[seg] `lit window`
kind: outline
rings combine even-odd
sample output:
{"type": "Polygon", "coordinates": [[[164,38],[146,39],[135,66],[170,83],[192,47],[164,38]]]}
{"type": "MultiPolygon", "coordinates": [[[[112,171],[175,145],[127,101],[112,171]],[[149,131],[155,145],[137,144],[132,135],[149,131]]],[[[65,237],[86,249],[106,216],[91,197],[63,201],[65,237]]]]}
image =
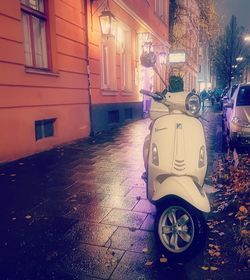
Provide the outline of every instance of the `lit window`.
{"type": "Polygon", "coordinates": [[[102,45],[102,73],[102,88],[105,89],[116,90],[116,44],[115,37],[108,37],[103,36],[102,45]]]}
{"type": "Polygon", "coordinates": [[[48,67],[47,43],[46,32],[47,18],[45,6],[45,0],[21,0],[22,19],[24,36],[24,40],[25,60],[26,66],[47,69],[48,67]]]}
{"type": "Polygon", "coordinates": [[[55,118],[51,119],[39,120],[35,121],[35,136],[36,140],[38,140],[40,139],[54,136],[54,126],[56,119],[55,118]]]}

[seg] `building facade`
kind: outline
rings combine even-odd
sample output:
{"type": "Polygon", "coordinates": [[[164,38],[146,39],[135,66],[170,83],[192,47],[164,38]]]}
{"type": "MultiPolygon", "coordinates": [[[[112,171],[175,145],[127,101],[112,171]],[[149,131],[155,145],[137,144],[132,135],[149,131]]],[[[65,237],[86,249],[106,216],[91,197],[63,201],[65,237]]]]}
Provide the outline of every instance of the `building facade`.
{"type": "Polygon", "coordinates": [[[184,91],[190,91],[194,89],[198,90],[198,84],[199,64],[198,60],[199,40],[199,8],[198,4],[196,0],[174,0],[175,4],[177,7],[175,19],[173,25],[171,36],[171,49],[170,51],[173,58],[170,67],[171,71],[170,75],[181,76],[184,82],[184,91]]]}
{"type": "Polygon", "coordinates": [[[210,47],[208,42],[208,38],[207,38],[205,33],[204,32],[200,32],[199,43],[199,56],[198,60],[199,66],[198,85],[198,90],[200,91],[212,89],[212,77],[211,72],[210,53],[210,47]]]}
{"type": "MultiPolygon", "coordinates": [[[[140,55],[144,48],[151,48],[160,56],[163,52],[167,55],[169,47],[168,40],[168,29],[169,5],[168,0],[109,0],[11,0],[9,1],[0,1],[0,127],[1,131],[0,144],[0,162],[9,161],[49,149],[55,146],[88,136],[93,133],[142,117],[143,105],[143,98],[139,92],[141,87],[152,89],[162,88],[162,84],[155,76],[150,69],[144,69],[140,64],[140,55]],[[112,13],[115,23],[109,35],[105,35],[105,30],[101,30],[100,17],[108,11],[112,13]]],[[[163,75],[167,78],[168,72],[159,59],[158,65],[163,75]]],[[[105,29],[109,28],[107,21],[105,29]]]]}

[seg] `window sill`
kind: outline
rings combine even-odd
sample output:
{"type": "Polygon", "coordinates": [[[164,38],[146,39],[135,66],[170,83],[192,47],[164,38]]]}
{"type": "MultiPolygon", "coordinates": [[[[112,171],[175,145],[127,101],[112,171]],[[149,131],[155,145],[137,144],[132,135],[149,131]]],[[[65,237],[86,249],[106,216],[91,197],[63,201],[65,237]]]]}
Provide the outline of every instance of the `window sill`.
{"type": "Polygon", "coordinates": [[[102,95],[107,96],[114,96],[118,95],[118,91],[117,90],[107,89],[102,89],[102,95]]]}
{"type": "Polygon", "coordinates": [[[121,93],[121,95],[125,96],[129,96],[133,95],[133,92],[131,91],[122,90],[121,93]]]}
{"type": "Polygon", "coordinates": [[[57,72],[53,72],[49,70],[43,69],[34,68],[28,67],[26,65],[25,70],[26,73],[34,74],[45,75],[58,77],[59,75],[59,73],[57,72]]]}

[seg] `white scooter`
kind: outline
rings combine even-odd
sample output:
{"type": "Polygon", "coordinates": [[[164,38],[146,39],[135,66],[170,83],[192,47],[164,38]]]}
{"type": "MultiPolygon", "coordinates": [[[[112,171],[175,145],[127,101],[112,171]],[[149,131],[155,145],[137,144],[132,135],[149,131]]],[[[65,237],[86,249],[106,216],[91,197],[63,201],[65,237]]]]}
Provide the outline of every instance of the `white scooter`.
{"type": "MultiPolygon", "coordinates": [[[[203,128],[201,123],[197,118],[200,108],[200,99],[198,95],[192,93],[188,94],[183,92],[179,93],[167,93],[167,89],[160,93],[153,93],[141,89],[141,93],[152,97],[150,112],[150,117],[152,121],[150,128],[150,136],[146,137],[144,148],[144,155],[145,165],[147,169],[147,197],[151,202],[157,206],[157,212],[155,225],[156,237],[162,248],[164,253],[169,257],[179,259],[189,256],[195,252],[198,248],[203,237],[206,226],[204,216],[210,212],[210,205],[207,197],[202,187],[204,182],[207,168],[207,159],[206,146],[203,128]]],[[[149,55],[145,54],[141,58],[142,65],[146,67],[152,67],[155,69],[155,60],[154,56],[151,52],[149,55]]]]}

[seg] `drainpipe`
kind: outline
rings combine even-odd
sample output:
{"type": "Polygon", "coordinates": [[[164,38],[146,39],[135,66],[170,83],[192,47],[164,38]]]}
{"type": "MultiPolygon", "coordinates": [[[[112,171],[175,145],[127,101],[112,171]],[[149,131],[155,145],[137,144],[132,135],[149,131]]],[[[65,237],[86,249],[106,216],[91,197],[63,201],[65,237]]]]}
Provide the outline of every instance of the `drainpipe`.
{"type": "MultiPolygon", "coordinates": [[[[86,50],[86,54],[87,72],[88,88],[89,106],[90,127],[90,136],[92,136],[94,135],[93,128],[93,123],[92,104],[92,93],[91,89],[90,70],[90,65],[89,52],[89,48],[88,23],[88,0],[83,0],[85,15],[84,19],[85,19],[86,32],[85,33],[86,50]]],[[[94,1],[92,0],[90,0],[90,2],[94,1]]],[[[91,4],[93,3],[89,3],[91,4]]]]}

